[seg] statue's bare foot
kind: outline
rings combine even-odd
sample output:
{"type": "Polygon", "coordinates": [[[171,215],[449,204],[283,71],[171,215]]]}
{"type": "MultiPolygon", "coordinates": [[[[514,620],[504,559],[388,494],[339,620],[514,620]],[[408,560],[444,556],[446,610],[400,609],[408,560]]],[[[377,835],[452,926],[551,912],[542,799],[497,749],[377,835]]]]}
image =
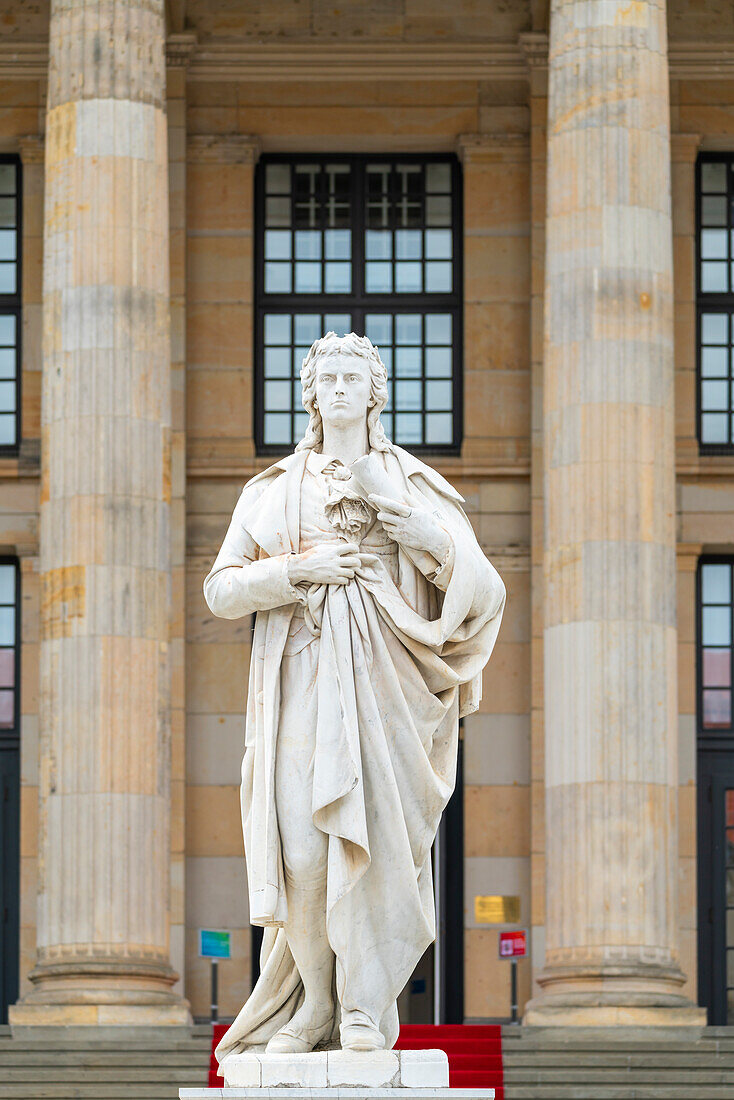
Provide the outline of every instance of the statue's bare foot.
{"type": "Polygon", "coordinates": [[[340,1031],[342,1049],[362,1052],[383,1049],[385,1044],[384,1036],[380,1030],[372,1024],[367,1022],[362,1013],[343,1013],[340,1031]],[[357,1016],[357,1020],[349,1020],[353,1016],[357,1016]]]}
{"type": "Polygon", "coordinates": [[[323,1023],[314,1025],[312,1023],[315,1014],[304,1004],[294,1016],[291,1021],[277,1032],[269,1041],[266,1048],[266,1053],[306,1053],[312,1050],[321,1042],[330,1036],[333,1025],[333,1014],[329,1016],[323,1023]]]}

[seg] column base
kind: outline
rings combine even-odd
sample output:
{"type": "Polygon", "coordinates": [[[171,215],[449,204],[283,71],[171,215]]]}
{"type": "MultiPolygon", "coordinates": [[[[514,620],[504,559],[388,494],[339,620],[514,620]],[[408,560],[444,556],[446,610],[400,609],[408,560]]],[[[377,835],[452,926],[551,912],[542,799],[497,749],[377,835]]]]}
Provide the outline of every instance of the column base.
{"type": "Polygon", "coordinates": [[[677,1007],[665,1006],[613,1005],[548,1005],[542,1003],[542,996],[527,1003],[523,1021],[523,1026],[547,1027],[705,1027],[707,1023],[707,1011],[690,1002],[677,1007]]]}
{"type": "Polygon", "coordinates": [[[188,1002],[170,989],[177,979],[175,971],[165,962],[140,958],[116,959],[100,957],[74,960],[40,961],[29,976],[35,987],[8,1010],[9,1021],[14,1037],[44,1028],[149,1028],[191,1027],[192,1021],[188,1002]]]}
{"type": "Polygon", "coordinates": [[[8,1018],[13,1037],[17,1039],[44,1038],[43,1032],[63,1028],[66,1037],[72,1038],[71,1032],[79,1030],[78,1038],[120,1038],[122,1029],[128,1037],[141,1037],[138,1029],[144,1029],[147,1038],[151,1030],[181,1028],[188,1036],[192,1023],[188,1003],[181,999],[178,1004],[163,1005],[129,1004],[32,1004],[21,1002],[9,1007],[8,1018]]]}
{"type": "Polygon", "coordinates": [[[707,1022],[707,1011],[692,1002],[680,992],[686,978],[675,963],[641,963],[637,960],[620,961],[616,963],[580,963],[575,966],[563,965],[548,965],[538,978],[542,993],[527,1003],[522,1023],[528,1026],[550,1026],[607,1027],[611,1026],[672,1027],[705,1027],[707,1022]]]}

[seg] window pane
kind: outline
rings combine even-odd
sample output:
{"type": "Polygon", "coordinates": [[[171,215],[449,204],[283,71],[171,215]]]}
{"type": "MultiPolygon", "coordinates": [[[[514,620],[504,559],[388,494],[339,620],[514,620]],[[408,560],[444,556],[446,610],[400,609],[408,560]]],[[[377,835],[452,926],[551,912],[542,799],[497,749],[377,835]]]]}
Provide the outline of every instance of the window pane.
{"type": "Polygon", "coordinates": [[[392,258],[392,233],[388,231],[382,231],[368,230],[366,233],[366,258],[369,260],[386,260],[392,258]]]}
{"type": "Polygon", "coordinates": [[[722,230],[703,229],[701,235],[701,255],[703,259],[728,259],[728,235],[726,230],[722,230]]]}
{"type": "Polygon", "coordinates": [[[266,412],[264,418],[264,442],[267,444],[291,444],[291,419],[290,414],[272,413],[266,412]]]}
{"type": "Polygon", "coordinates": [[[731,607],[722,607],[712,606],[702,608],[702,641],[704,646],[725,647],[731,644],[731,607]]]}
{"type": "Polygon", "coordinates": [[[7,195],[11,195],[16,193],[17,182],[16,167],[14,164],[5,163],[0,165],[0,194],[7,195]]]}
{"type": "Polygon", "coordinates": [[[703,381],[701,388],[701,406],[703,410],[724,410],[728,409],[729,385],[728,381],[703,381]]]}
{"type": "Polygon", "coordinates": [[[391,343],[392,337],[392,316],[379,314],[367,314],[365,318],[365,324],[366,334],[373,343],[380,345],[391,343]]]}
{"type": "Polygon", "coordinates": [[[0,262],[0,293],[9,294],[15,294],[17,290],[16,279],[17,273],[16,264],[12,262],[0,262]]]}
{"type": "Polygon", "coordinates": [[[300,262],[296,262],[295,267],[295,288],[296,292],[307,293],[320,293],[322,289],[322,268],[320,263],[300,262]]]}
{"type": "Polygon", "coordinates": [[[436,445],[443,444],[451,444],[453,436],[453,417],[451,413],[428,413],[426,417],[426,434],[425,443],[436,445]]]}
{"type": "Polygon", "coordinates": [[[14,229],[0,229],[0,260],[16,260],[16,248],[17,234],[14,229]]]}
{"type": "Polygon", "coordinates": [[[265,235],[265,257],[269,260],[291,260],[291,233],[287,230],[266,230],[265,235]]]}
{"type": "Polygon", "coordinates": [[[393,414],[389,412],[383,412],[380,418],[386,434],[389,438],[393,438],[393,414]]]}
{"type": "Polygon", "coordinates": [[[291,376],[291,355],[290,348],[276,347],[266,347],[264,356],[265,370],[265,376],[270,378],[291,376]]]}
{"type": "Polygon", "coordinates": [[[291,166],[288,164],[268,164],[265,171],[266,188],[267,194],[278,193],[289,193],[291,185],[291,166]]]}
{"type": "Polygon", "coordinates": [[[289,315],[269,314],[265,316],[265,344],[285,344],[289,345],[291,341],[291,318],[289,315]]]}
{"type": "Polygon", "coordinates": [[[401,344],[421,344],[421,339],[422,319],[420,314],[405,314],[396,316],[396,343],[401,344]]]}
{"type": "Polygon", "coordinates": [[[701,288],[703,292],[728,292],[728,266],[725,262],[704,261],[701,265],[701,288]]]}
{"type": "Polygon", "coordinates": [[[453,401],[453,389],[451,381],[434,381],[426,383],[426,409],[445,410],[451,410],[453,401]]]}
{"type": "Polygon", "coordinates": [[[395,252],[396,258],[401,260],[414,259],[420,259],[422,256],[422,248],[423,244],[422,239],[423,233],[419,230],[397,230],[395,236],[395,252]]]}
{"type": "Polygon", "coordinates": [[[723,163],[708,163],[704,162],[701,166],[701,187],[704,192],[726,192],[726,165],[723,163]]]}
{"type": "Polygon", "coordinates": [[[420,410],[422,405],[422,385],[420,381],[397,381],[395,387],[395,405],[397,410],[420,410]]]}
{"type": "Polygon", "coordinates": [[[426,367],[426,374],[430,377],[450,377],[452,372],[451,348],[427,348],[425,353],[426,367]]]}
{"type": "Polygon", "coordinates": [[[295,233],[295,255],[297,259],[306,260],[321,260],[321,232],[312,230],[302,230],[295,233]]]}
{"type": "Polygon", "coordinates": [[[13,648],[0,649],[0,687],[11,688],[14,686],[15,678],[15,653],[13,648]]]}
{"type": "Polygon", "coordinates": [[[729,604],[731,600],[731,566],[727,564],[706,563],[702,567],[702,599],[704,604],[729,604]]]}
{"type": "Polygon", "coordinates": [[[15,644],[15,606],[0,606],[0,645],[6,646],[15,644]]]}
{"type": "Polygon", "coordinates": [[[702,316],[702,339],[704,344],[727,344],[729,337],[729,316],[725,313],[704,313],[702,316]]]}
{"type": "Polygon", "coordinates": [[[727,414],[718,414],[710,413],[702,415],[702,442],[712,444],[729,442],[729,426],[727,414]]]}
{"type": "Polygon", "coordinates": [[[426,167],[426,192],[431,193],[440,192],[447,193],[451,191],[451,171],[449,163],[429,163],[426,167]]]}
{"type": "Polygon", "coordinates": [[[426,226],[431,227],[451,226],[451,199],[447,196],[428,196],[426,199],[426,226]]]}
{"type": "Polygon", "coordinates": [[[408,262],[397,262],[395,266],[396,268],[396,284],[395,288],[396,292],[417,293],[421,291],[422,287],[422,266],[420,263],[408,262]]]}
{"type": "Polygon", "coordinates": [[[14,445],[16,442],[16,421],[15,414],[2,414],[0,417],[0,445],[14,445]]]}
{"type": "Polygon", "coordinates": [[[268,293],[289,293],[291,290],[291,267],[290,263],[278,262],[265,262],[265,291],[268,293]]]}
{"type": "Polygon", "coordinates": [[[731,650],[727,648],[704,648],[703,653],[703,665],[702,670],[704,687],[731,687],[731,650]]]}
{"type": "Polygon", "coordinates": [[[15,378],[16,374],[16,350],[13,348],[0,348],[0,378],[15,378]]]}
{"type": "Polygon", "coordinates": [[[726,198],[724,196],[718,197],[704,196],[701,201],[701,221],[703,226],[726,227],[727,223],[726,198]]]}
{"type": "Polygon", "coordinates": [[[12,412],[15,410],[16,395],[16,386],[15,382],[7,381],[0,381],[0,412],[12,412]]]}
{"type": "Polygon", "coordinates": [[[0,227],[5,228],[15,227],[16,223],[16,202],[14,198],[0,198],[0,227]]]}
{"type": "Polygon", "coordinates": [[[327,260],[348,260],[351,256],[351,231],[347,229],[340,229],[338,230],[327,230],[325,233],[325,253],[327,260]]]}
{"type": "Polygon", "coordinates": [[[325,266],[325,292],[330,293],[348,293],[351,289],[351,266],[349,263],[327,262],[325,266]]]}
{"type": "Polygon", "coordinates": [[[426,265],[426,283],[425,288],[427,292],[437,293],[440,292],[450,292],[452,288],[452,265],[448,262],[428,262],[426,265]]]}
{"type": "Polygon", "coordinates": [[[288,381],[266,381],[265,386],[265,403],[268,410],[290,410],[292,406],[291,403],[291,383],[288,381]]]}
{"type": "Polygon", "coordinates": [[[0,346],[14,346],[16,341],[16,319],[14,315],[0,315],[0,346]]]}
{"type": "Polygon", "coordinates": [[[0,690],[0,728],[6,729],[13,728],[14,724],[14,708],[15,698],[14,691],[0,690]]]}
{"type": "Polygon", "coordinates": [[[716,377],[727,377],[729,373],[729,349],[725,347],[703,347],[701,353],[701,369],[703,378],[716,377]]]}
{"type": "Polygon", "coordinates": [[[391,263],[373,262],[366,263],[366,289],[368,293],[392,292],[392,267],[391,263]]]}
{"type": "Polygon", "coordinates": [[[326,333],[321,331],[321,318],[320,314],[296,314],[294,320],[295,340],[296,344],[305,345],[310,345],[326,333]]]}
{"type": "Polygon", "coordinates": [[[711,690],[705,689],[703,693],[703,727],[708,728],[728,728],[731,724],[731,692],[722,690],[711,690]]]}
{"type": "Polygon", "coordinates": [[[421,372],[422,358],[421,349],[417,347],[398,347],[395,352],[395,373],[397,377],[420,377],[421,372]]]}
{"type": "Polygon", "coordinates": [[[273,197],[267,197],[265,206],[266,216],[266,226],[271,227],[289,227],[291,220],[291,203],[289,198],[273,197]]]}
{"type": "Polygon", "coordinates": [[[422,442],[422,416],[418,413],[394,413],[395,427],[395,441],[401,444],[416,444],[422,442]]]}
{"type": "Polygon", "coordinates": [[[323,334],[329,331],[334,331],[337,335],[342,336],[347,334],[352,331],[352,319],[350,314],[326,314],[324,318],[323,329],[323,334]]]}
{"type": "Polygon", "coordinates": [[[426,257],[430,259],[451,259],[452,255],[452,233],[448,230],[430,229],[426,231],[426,257]]]}
{"type": "Polygon", "coordinates": [[[426,342],[429,344],[451,344],[452,318],[450,314],[430,314],[426,316],[426,342]]]}
{"type": "Polygon", "coordinates": [[[15,586],[16,578],[16,573],[15,566],[10,564],[4,564],[0,566],[0,604],[14,605],[16,598],[15,586]]]}
{"type": "Polygon", "coordinates": [[[306,346],[296,346],[293,351],[293,371],[294,375],[299,375],[303,362],[310,349],[306,346]]]}

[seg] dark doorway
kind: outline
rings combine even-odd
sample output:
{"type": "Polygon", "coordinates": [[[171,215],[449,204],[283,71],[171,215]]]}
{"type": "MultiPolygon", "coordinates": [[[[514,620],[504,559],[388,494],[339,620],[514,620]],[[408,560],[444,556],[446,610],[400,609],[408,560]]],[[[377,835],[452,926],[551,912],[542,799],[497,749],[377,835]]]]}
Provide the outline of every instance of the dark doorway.
{"type": "Polygon", "coordinates": [[[699,1002],[708,1008],[709,1025],[734,1025],[734,709],[732,705],[734,688],[734,556],[723,555],[702,557],[698,571],[697,606],[697,781],[698,803],[697,852],[698,876],[698,950],[699,1002]]]}
{"type": "Polygon", "coordinates": [[[7,1023],[9,1005],[15,1003],[18,997],[19,885],[19,826],[20,764],[18,747],[4,747],[0,741],[0,866],[0,915],[2,919],[2,932],[0,956],[0,1023],[7,1023]]]}
{"type": "Polygon", "coordinates": [[[708,1007],[709,1023],[713,1025],[731,1025],[734,1021],[734,760],[730,756],[725,765],[713,767],[707,775],[699,775],[699,986],[701,1003],[708,1007]]]}
{"type": "Polygon", "coordinates": [[[19,573],[17,560],[0,557],[0,1024],[7,1023],[9,1005],[18,999],[19,946],[20,842],[20,751],[19,728],[19,573]]]}

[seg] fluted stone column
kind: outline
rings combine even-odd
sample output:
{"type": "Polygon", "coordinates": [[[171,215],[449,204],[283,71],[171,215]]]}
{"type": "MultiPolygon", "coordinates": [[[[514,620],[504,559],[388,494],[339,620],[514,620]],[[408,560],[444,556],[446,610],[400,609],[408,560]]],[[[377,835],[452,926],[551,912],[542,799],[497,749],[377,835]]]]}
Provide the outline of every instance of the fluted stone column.
{"type": "Polygon", "coordinates": [[[12,1026],[47,1024],[122,1025],[186,1024],[187,1004],[170,991],[176,977],[169,963],[170,690],[168,661],[170,445],[169,258],[163,0],[52,0],[47,123],[44,254],[41,538],[42,610],[41,681],[41,771],[37,965],[31,976],[35,988],[12,1012],[12,1026]]]}
{"type": "Polygon", "coordinates": [[[545,540],[544,662],[546,823],[547,835],[545,968],[539,979],[543,992],[527,1007],[527,1024],[703,1023],[706,1017],[680,994],[684,980],[677,952],[677,757],[672,236],[670,196],[670,147],[665,0],[552,0],[549,69],[548,162],[544,377],[545,540]]]}

